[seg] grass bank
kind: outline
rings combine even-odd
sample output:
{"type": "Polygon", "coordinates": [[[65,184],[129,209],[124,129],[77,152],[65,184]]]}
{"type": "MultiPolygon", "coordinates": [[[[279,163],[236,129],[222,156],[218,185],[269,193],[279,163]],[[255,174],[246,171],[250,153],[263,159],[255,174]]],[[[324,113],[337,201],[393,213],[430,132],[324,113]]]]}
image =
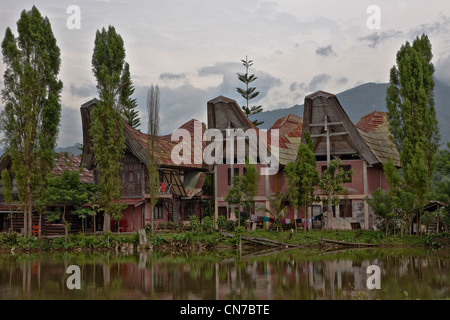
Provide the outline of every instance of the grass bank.
{"type": "MultiPolygon", "coordinates": [[[[359,230],[343,231],[331,231],[313,230],[306,233],[300,231],[292,233],[288,231],[281,232],[269,230],[257,230],[255,231],[243,231],[242,236],[247,237],[262,238],[293,245],[303,246],[309,248],[317,248],[327,246],[322,242],[323,238],[331,240],[342,241],[349,243],[365,243],[383,247],[425,246],[442,247],[450,247],[450,234],[441,234],[426,236],[393,236],[385,237],[384,232],[359,230]]],[[[77,250],[126,250],[131,248],[135,249],[139,243],[138,234],[118,235],[109,231],[106,235],[96,235],[70,234],[67,240],[63,237],[51,239],[45,238],[38,239],[33,237],[28,238],[22,237],[14,233],[8,233],[0,234],[0,250],[5,251],[17,250],[32,251],[77,250]]],[[[154,236],[147,235],[149,247],[155,250],[202,249],[235,248],[239,241],[238,233],[226,231],[234,236],[230,237],[224,236],[218,231],[186,231],[180,232],[172,231],[170,232],[155,232],[154,236]]],[[[244,241],[244,245],[256,245],[249,242],[244,241]]]]}

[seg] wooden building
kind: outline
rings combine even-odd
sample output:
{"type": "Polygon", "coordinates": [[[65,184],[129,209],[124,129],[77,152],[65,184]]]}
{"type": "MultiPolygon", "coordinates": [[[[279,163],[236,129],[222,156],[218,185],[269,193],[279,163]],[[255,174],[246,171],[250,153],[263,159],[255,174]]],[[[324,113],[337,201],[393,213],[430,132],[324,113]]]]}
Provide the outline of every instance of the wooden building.
{"type": "MultiPolygon", "coordinates": [[[[286,193],[287,184],[284,174],[284,168],[290,161],[295,161],[303,132],[309,132],[312,137],[319,176],[327,167],[327,153],[330,160],[338,156],[343,162],[344,170],[353,170],[353,175],[350,182],[343,184],[348,193],[340,196],[341,204],[333,209],[333,229],[372,228],[376,222],[376,218],[371,212],[364,198],[379,187],[387,191],[388,187],[381,164],[391,157],[395,164],[399,166],[399,154],[390,136],[386,113],[375,111],[365,116],[355,125],[351,121],[335,95],[320,91],[306,97],[303,117],[296,115],[289,115],[278,120],[267,132],[267,139],[262,135],[264,141],[262,145],[266,145],[270,156],[278,159],[279,167],[275,174],[261,175],[258,192],[255,198],[255,207],[263,206],[270,208],[270,197],[278,193],[286,193]],[[278,139],[271,134],[278,131],[278,139]]],[[[243,113],[236,101],[220,96],[208,102],[207,106],[208,116],[208,129],[219,129],[224,135],[226,141],[226,129],[239,128],[245,130],[252,129],[256,131],[258,142],[260,138],[259,131],[243,113]]],[[[214,166],[215,180],[215,216],[222,215],[235,220],[234,211],[225,200],[232,176],[244,173],[245,164],[239,163],[235,147],[234,159],[214,166]]],[[[313,225],[316,221],[328,216],[326,201],[309,207],[311,220],[306,220],[306,213],[289,208],[285,219],[296,223],[313,225]]],[[[252,151],[252,137],[245,137],[246,153],[252,151]]],[[[258,159],[256,166],[259,170],[269,167],[258,159]]],[[[324,199],[327,195],[316,192],[324,199]]]]}
{"type": "MultiPolygon", "coordinates": [[[[0,172],[5,169],[9,171],[12,181],[13,203],[7,203],[4,198],[2,186],[0,190],[0,232],[7,232],[11,230],[11,224],[12,222],[12,230],[19,233],[23,232],[23,212],[20,205],[17,190],[17,185],[11,167],[11,158],[5,153],[0,159],[0,172]],[[11,222],[10,214],[14,217],[11,222]]],[[[93,183],[93,176],[91,171],[81,167],[81,157],[66,153],[59,153],[55,156],[54,166],[51,173],[58,177],[64,170],[76,171],[80,171],[80,183],[93,183]]],[[[52,236],[64,235],[65,231],[62,216],[59,220],[49,221],[48,216],[43,214],[41,218],[40,230],[41,235],[52,236]]],[[[71,224],[70,233],[77,233],[83,230],[92,228],[92,219],[83,220],[77,216],[69,214],[73,207],[67,207],[66,220],[71,224]]],[[[39,215],[36,209],[33,213],[32,223],[33,229],[38,233],[39,231],[39,215]]],[[[58,210],[59,204],[56,203],[47,207],[45,211],[58,210]]]]}
{"type": "MultiPolygon", "coordinates": [[[[201,162],[197,163],[178,164],[173,161],[171,156],[172,150],[179,142],[172,140],[170,135],[156,136],[155,143],[156,147],[154,155],[159,168],[161,186],[154,212],[154,221],[157,225],[162,222],[180,222],[188,220],[189,216],[194,214],[200,218],[202,206],[208,206],[212,198],[212,194],[205,181],[209,181],[208,174],[208,167],[201,162]]],[[[124,156],[122,160],[122,169],[121,174],[122,186],[120,202],[128,205],[123,211],[123,218],[120,224],[124,231],[134,231],[144,227],[151,222],[151,209],[148,192],[147,183],[148,146],[149,136],[133,128],[123,121],[123,129],[126,147],[124,156]]],[[[81,112],[83,131],[83,145],[82,164],[94,172],[94,182],[98,184],[99,181],[94,162],[95,155],[92,150],[90,131],[91,114],[96,105],[96,100],[94,99],[81,106],[81,112]]],[[[187,131],[194,141],[195,126],[199,124],[202,133],[205,129],[205,124],[195,120],[191,120],[182,125],[179,129],[187,131]]],[[[204,146],[203,141],[201,145],[202,151],[204,146]]]]}

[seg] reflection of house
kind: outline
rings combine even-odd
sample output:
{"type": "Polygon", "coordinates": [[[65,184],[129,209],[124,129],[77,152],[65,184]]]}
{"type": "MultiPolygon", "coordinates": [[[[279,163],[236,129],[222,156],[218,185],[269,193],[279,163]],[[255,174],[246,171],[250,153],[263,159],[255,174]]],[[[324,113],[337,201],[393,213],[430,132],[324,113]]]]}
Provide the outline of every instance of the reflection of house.
{"type": "MultiPolygon", "coordinates": [[[[3,169],[7,169],[12,177],[13,203],[9,204],[5,202],[2,189],[0,195],[0,232],[6,231],[10,230],[11,221],[8,217],[11,212],[13,215],[13,230],[17,232],[21,232],[23,228],[23,210],[20,208],[16,182],[14,178],[14,174],[11,169],[11,159],[7,155],[3,155],[0,160],[0,173],[3,169]]],[[[81,158],[72,154],[62,153],[58,153],[55,158],[54,165],[52,172],[55,176],[59,176],[65,170],[80,172],[80,183],[93,183],[93,179],[92,172],[84,168],[80,167],[81,158]]],[[[41,235],[63,235],[65,231],[62,220],[50,221],[45,213],[42,217],[41,230],[41,235]]],[[[82,230],[82,225],[83,221],[77,216],[66,213],[66,221],[71,224],[70,233],[76,233],[82,230]]],[[[33,213],[32,225],[36,227],[39,225],[39,215],[36,210],[33,213]]],[[[47,211],[59,209],[57,203],[44,209],[47,211]]],[[[67,208],[69,213],[72,208],[67,208]]],[[[85,224],[90,222],[85,221],[85,224]]]]}
{"type": "MultiPolygon", "coordinates": [[[[172,149],[180,142],[171,140],[171,135],[156,136],[155,142],[156,146],[154,156],[159,166],[160,182],[159,200],[155,207],[154,214],[155,223],[172,221],[176,222],[187,220],[189,216],[193,214],[200,216],[202,205],[212,197],[205,194],[206,187],[204,187],[205,181],[209,180],[206,167],[202,164],[175,164],[171,157],[172,149]]],[[[132,231],[142,228],[151,221],[151,209],[148,196],[147,181],[148,146],[149,136],[133,128],[123,121],[124,133],[126,148],[122,163],[122,188],[120,202],[129,205],[123,212],[123,218],[120,224],[125,227],[125,231],[132,231]]],[[[90,118],[92,110],[96,105],[95,98],[81,106],[81,111],[83,130],[83,147],[82,164],[89,169],[93,169],[95,184],[99,181],[96,173],[90,135],[90,118]]],[[[198,121],[190,120],[179,128],[191,135],[193,141],[195,125],[198,121]]]]}
{"type": "MultiPolygon", "coordinates": [[[[338,157],[343,160],[344,170],[353,170],[353,175],[351,181],[343,185],[347,190],[346,196],[341,196],[341,205],[333,209],[334,221],[334,229],[349,229],[359,226],[365,229],[371,228],[375,222],[375,217],[369,213],[369,207],[363,199],[377,188],[387,189],[388,185],[384,176],[382,164],[390,156],[396,165],[399,165],[399,155],[395,146],[391,140],[386,113],[375,111],[363,117],[356,125],[352,123],[335,95],[319,91],[306,97],[303,118],[293,115],[286,116],[278,120],[267,132],[269,150],[275,155],[278,149],[279,155],[279,171],[273,175],[261,176],[258,193],[255,199],[256,206],[264,206],[270,209],[270,201],[269,196],[286,192],[287,184],[284,175],[284,166],[291,161],[295,160],[303,132],[310,132],[312,139],[317,162],[317,170],[320,175],[327,166],[327,132],[325,126],[325,121],[330,132],[329,143],[330,158],[338,157]],[[271,140],[271,134],[276,128],[279,132],[279,144],[271,140]]],[[[253,129],[260,132],[245,116],[237,103],[233,100],[223,97],[219,97],[208,102],[208,128],[220,129],[225,135],[226,129],[235,129],[240,128],[244,130],[253,129]]],[[[224,199],[230,186],[231,176],[235,174],[243,174],[245,164],[238,164],[235,150],[235,159],[215,166],[216,188],[215,208],[216,215],[223,215],[234,219],[234,214],[224,199]]],[[[313,217],[320,217],[328,207],[318,204],[311,209],[313,217]]],[[[290,207],[286,219],[304,218],[304,213],[300,211],[298,217],[294,217],[294,211],[290,207]]],[[[251,150],[251,137],[245,137],[246,151],[251,150]]],[[[258,160],[257,168],[268,167],[258,160]]]]}

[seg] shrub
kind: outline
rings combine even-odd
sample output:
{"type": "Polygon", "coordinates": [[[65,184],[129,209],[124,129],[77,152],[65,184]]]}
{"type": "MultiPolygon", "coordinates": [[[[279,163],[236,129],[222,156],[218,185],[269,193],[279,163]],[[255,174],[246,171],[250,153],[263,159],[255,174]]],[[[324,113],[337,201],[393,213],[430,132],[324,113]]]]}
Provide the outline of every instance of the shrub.
{"type": "Polygon", "coordinates": [[[214,222],[209,216],[205,216],[203,220],[203,227],[206,232],[210,232],[214,230],[214,222]]]}
{"type": "Polygon", "coordinates": [[[229,231],[234,231],[235,227],[235,225],[233,221],[229,220],[228,220],[226,224],[226,230],[229,231]]]}
{"type": "Polygon", "coordinates": [[[10,232],[12,233],[8,233],[0,234],[0,246],[12,247],[13,246],[17,244],[17,242],[18,236],[16,232],[10,232]]]}
{"type": "Polygon", "coordinates": [[[202,227],[200,222],[197,216],[196,215],[193,215],[189,216],[190,227],[192,231],[196,233],[201,230],[202,227]]]}
{"type": "Polygon", "coordinates": [[[162,245],[165,240],[163,235],[159,234],[157,234],[153,237],[152,242],[152,243],[154,246],[158,246],[162,245]]]}
{"type": "Polygon", "coordinates": [[[226,228],[227,222],[227,220],[225,216],[219,216],[217,220],[218,227],[221,228],[226,228]]]}

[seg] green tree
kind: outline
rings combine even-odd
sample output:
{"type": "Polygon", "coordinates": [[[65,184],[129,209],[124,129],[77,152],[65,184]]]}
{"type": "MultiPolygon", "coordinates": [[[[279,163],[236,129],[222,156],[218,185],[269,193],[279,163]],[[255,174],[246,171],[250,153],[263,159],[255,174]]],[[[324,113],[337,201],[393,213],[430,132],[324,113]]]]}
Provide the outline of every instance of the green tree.
{"type": "Polygon", "coordinates": [[[133,82],[132,82],[128,63],[125,63],[121,78],[122,88],[120,94],[121,115],[128,124],[136,130],[141,125],[139,116],[139,112],[137,110],[137,100],[132,98],[135,88],[133,82]]]}
{"type": "Polygon", "coordinates": [[[80,186],[80,197],[86,199],[85,201],[81,201],[75,206],[71,212],[71,214],[76,215],[82,219],[82,231],[85,235],[85,221],[88,216],[92,216],[93,220],[93,231],[94,235],[96,234],[95,219],[97,212],[98,206],[96,202],[98,195],[98,185],[89,183],[82,183],[80,186]],[[88,203],[91,206],[83,206],[88,203]]]}
{"type": "Polygon", "coordinates": [[[110,230],[110,220],[112,215],[117,220],[121,214],[122,207],[119,203],[121,188],[121,179],[120,174],[122,166],[121,162],[124,152],[125,146],[119,99],[122,85],[121,78],[125,61],[125,50],[122,38],[115,30],[114,26],[109,26],[108,30],[102,29],[102,31],[97,30],[96,34],[92,59],[92,69],[97,82],[97,87],[100,98],[98,105],[93,109],[91,117],[91,134],[93,146],[95,169],[98,173],[100,190],[100,201],[104,214],[104,225],[103,229],[105,233],[110,230]]]}
{"type": "Polygon", "coordinates": [[[326,224],[324,227],[328,229],[334,229],[333,219],[332,204],[336,207],[340,205],[340,200],[339,195],[343,195],[347,193],[347,191],[342,184],[347,182],[349,182],[354,170],[344,171],[342,165],[344,164],[340,158],[335,159],[331,160],[326,170],[323,172],[319,182],[319,188],[328,195],[332,195],[328,199],[328,204],[326,224]]]}
{"type": "Polygon", "coordinates": [[[12,189],[11,178],[9,173],[7,169],[4,169],[1,174],[2,194],[3,192],[4,201],[8,204],[9,208],[10,228],[11,233],[13,230],[13,213],[11,209],[11,205],[13,201],[13,194],[12,189]]]}
{"type": "MultiPolygon", "coordinates": [[[[245,88],[237,88],[237,92],[246,100],[246,105],[242,106],[245,115],[248,117],[262,112],[262,106],[249,106],[249,101],[255,98],[259,95],[259,91],[255,91],[257,87],[248,87],[251,83],[258,79],[254,74],[250,75],[248,73],[250,68],[253,64],[252,60],[248,61],[247,56],[245,60],[241,60],[246,70],[245,74],[237,74],[239,80],[245,84],[245,88]]],[[[256,127],[264,123],[254,119],[253,123],[256,127]]]]}
{"type": "MultiPolygon", "coordinates": [[[[307,218],[307,212],[312,203],[319,200],[317,196],[314,194],[320,179],[316,169],[316,159],[313,150],[312,140],[309,133],[305,133],[305,143],[301,143],[299,146],[296,161],[288,163],[285,169],[285,175],[287,182],[287,192],[290,203],[296,210],[300,205],[303,209],[305,218],[307,218]]],[[[306,226],[304,230],[306,233],[306,226]]]]}
{"type": "Polygon", "coordinates": [[[416,37],[412,44],[406,42],[397,53],[396,60],[397,65],[392,67],[390,73],[390,84],[387,90],[386,102],[392,135],[400,154],[402,188],[416,196],[414,201],[417,209],[420,211],[426,203],[431,187],[431,179],[434,169],[434,160],[439,144],[440,138],[434,103],[434,85],[433,74],[435,70],[432,62],[432,46],[427,36],[424,33],[421,37],[416,37]]]}
{"type": "Polygon", "coordinates": [[[49,19],[42,16],[34,5],[30,11],[23,10],[17,23],[18,37],[15,37],[10,28],[7,28],[2,45],[3,61],[5,66],[4,79],[4,87],[2,91],[2,99],[5,105],[0,117],[0,129],[4,135],[3,141],[7,154],[11,157],[12,169],[15,174],[19,199],[24,211],[24,236],[30,236],[32,228],[33,198],[35,192],[39,185],[44,183],[48,173],[53,167],[54,153],[60,120],[61,109],[60,96],[63,86],[62,82],[58,78],[61,63],[60,50],[54,37],[49,19]]]}
{"type": "MultiPolygon", "coordinates": [[[[78,207],[88,202],[88,198],[86,193],[83,189],[80,180],[80,171],[65,169],[60,176],[55,176],[51,178],[45,192],[45,198],[48,205],[58,205],[62,206],[62,218],[65,229],[65,237],[67,240],[70,224],[66,220],[66,209],[71,206],[78,207]]],[[[50,216],[50,220],[59,219],[59,210],[55,214],[49,212],[50,216]]]]}
{"type": "Polygon", "coordinates": [[[395,205],[395,201],[393,196],[389,193],[383,193],[382,188],[377,188],[373,193],[372,191],[371,197],[366,197],[365,199],[374,212],[378,217],[382,219],[385,227],[385,232],[387,238],[388,236],[388,231],[389,227],[395,220],[395,211],[394,213],[395,205]]]}
{"type": "Polygon", "coordinates": [[[148,133],[149,139],[147,147],[148,159],[147,169],[148,189],[151,211],[151,234],[153,237],[154,229],[154,209],[158,199],[159,190],[160,186],[158,165],[157,158],[159,151],[156,141],[159,131],[159,111],[160,107],[159,92],[159,87],[152,84],[148,91],[147,98],[148,122],[148,133]]]}
{"type": "MultiPolygon", "coordinates": [[[[260,175],[255,165],[251,163],[247,157],[245,162],[246,164],[245,168],[246,168],[244,175],[234,175],[231,182],[232,186],[227,190],[227,194],[225,198],[229,205],[236,205],[241,207],[250,211],[254,206],[254,199],[257,194],[258,190],[258,184],[260,177],[260,175]]],[[[239,213],[238,222],[240,226],[240,211],[238,210],[239,213]]]]}

